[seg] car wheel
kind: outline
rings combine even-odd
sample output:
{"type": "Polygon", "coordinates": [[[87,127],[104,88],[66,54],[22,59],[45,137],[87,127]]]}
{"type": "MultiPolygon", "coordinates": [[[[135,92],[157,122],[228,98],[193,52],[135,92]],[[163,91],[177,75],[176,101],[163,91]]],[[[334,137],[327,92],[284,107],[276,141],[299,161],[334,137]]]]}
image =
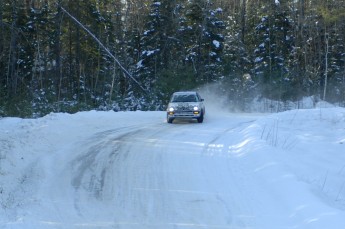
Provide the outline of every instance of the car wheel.
{"type": "Polygon", "coordinates": [[[202,123],[204,118],[204,113],[202,112],[200,117],[198,118],[197,119],[198,123],[202,123]]]}
{"type": "Polygon", "coordinates": [[[167,118],[167,121],[168,123],[172,123],[174,119],[172,118],[167,118]]]}

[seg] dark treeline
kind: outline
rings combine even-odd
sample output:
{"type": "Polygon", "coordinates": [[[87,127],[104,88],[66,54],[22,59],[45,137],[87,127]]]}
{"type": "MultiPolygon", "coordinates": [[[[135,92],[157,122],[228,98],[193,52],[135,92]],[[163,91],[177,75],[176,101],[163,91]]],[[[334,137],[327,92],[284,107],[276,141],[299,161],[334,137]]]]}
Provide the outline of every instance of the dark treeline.
{"type": "Polygon", "coordinates": [[[228,96],[229,103],[244,108],[246,103],[257,96],[280,101],[296,101],[305,96],[310,96],[341,104],[345,104],[345,0],[163,0],[0,0],[0,116],[36,117],[52,112],[73,112],[92,109],[109,110],[158,110],[163,109],[169,96],[173,91],[197,88],[203,85],[221,81],[217,89],[217,93],[228,96]],[[112,56],[63,10],[64,9],[77,19],[111,52],[112,56]],[[131,77],[118,65],[115,59],[127,70],[131,77]]]}

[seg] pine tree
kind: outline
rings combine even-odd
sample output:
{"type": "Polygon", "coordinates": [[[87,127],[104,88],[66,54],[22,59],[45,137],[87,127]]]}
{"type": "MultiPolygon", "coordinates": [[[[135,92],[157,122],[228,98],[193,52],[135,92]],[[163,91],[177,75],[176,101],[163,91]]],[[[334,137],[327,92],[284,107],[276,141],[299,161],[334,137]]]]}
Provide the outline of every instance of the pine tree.
{"type": "Polygon", "coordinates": [[[189,2],[186,8],[186,17],[184,35],[183,37],[186,50],[186,59],[193,67],[196,79],[199,84],[213,82],[222,76],[222,61],[223,47],[225,23],[217,16],[222,13],[222,8],[216,8],[214,9],[211,2],[206,0],[194,0],[189,2]]]}
{"type": "Polygon", "coordinates": [[[224,53],[224,72],[225,78],[220,86],[221,86],[222,93],[227,95],[232,105],[239,109],[245,109],[245,102],[248,100],[253,99],[255,92],[251,75],[250,76],[252,64],[251,57],[247,50],[248,46],[245,45],[245,36],[248,36],[245,33],[243,18],[244,11],[243,9],[236,12],[236,11],[232,13],[232,16],[229,16],[227,22],[226,35],[224,45],[225,46],[224,53]]]}
{"type": "Polygon", "coordinates": [[[147,98],[149,106],[158,107],[161,102],[161,97],[167,96],[159,91],[163,90],[162,86],[166,80],[166,76],[173,72],[179,61],[179,50],[181,46],[181,42],[177,36],[178,22],[179,22],[178,17],[179,17],[178,10],[179,6],[177,1],[164,0],[162,1],[152,1],[149,14],[147,18],[147,22],[141,38],[140,49],[140,58],[137,64],[137,69],[136,74],[140,81],[150,93],[150,98],[147,98]]]}
{"type": "Polygon", "coordinates": [[[288,90],[292,87],[289,86],[293,84],[294,79],[290,77],[288,66],[289,57],[289,53],[291,53],[293,48],[293,41],[294,37],[291,33],[291,21],[287,15],[287,9],[279,4],[273,3],[262,8],[265,14],[261,19],[261,22],[256,26],[257,38],[257,45],[254,51],[254,61],[255,65],[254,72],[255,76],[260,83],[262,88],[262,92],[265,97],[278,100],[285,100],[290,98],[295,95],[288,90]]]}

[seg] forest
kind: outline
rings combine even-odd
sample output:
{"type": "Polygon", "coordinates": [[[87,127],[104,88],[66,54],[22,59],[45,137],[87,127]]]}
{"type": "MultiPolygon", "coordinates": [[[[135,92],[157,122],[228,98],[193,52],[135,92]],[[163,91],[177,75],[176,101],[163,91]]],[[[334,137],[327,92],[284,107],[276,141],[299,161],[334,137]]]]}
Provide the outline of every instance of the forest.
{"type": "Polygon", "coordinates": [[[226,97],[229,105],[245,110],[249,102],[256,98],[263,98],[280,101],[296,101],[309,96],[345,107],[345,0],[124,0],[0,0],[0,116],[39,117],[52,112],[75,112],[89,110],[164,110],[171,93],[180,90],[194,90],[207,85],[217,85],[217,93],[226,97]]]}

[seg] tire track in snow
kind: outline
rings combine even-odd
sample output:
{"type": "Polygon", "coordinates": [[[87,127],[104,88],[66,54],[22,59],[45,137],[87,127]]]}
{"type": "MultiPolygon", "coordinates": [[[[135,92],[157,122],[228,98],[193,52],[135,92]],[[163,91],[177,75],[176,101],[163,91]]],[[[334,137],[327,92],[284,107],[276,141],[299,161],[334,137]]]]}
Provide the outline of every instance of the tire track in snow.
{"type": "MultiPolygon", "coordinates": [[[[143,140],[141,137],[151,127],[144,127],[138,125],[134,126],[120,128],[113,130],[109,130],[98,133],[88,139],[86,143],[86,149],[71,161],[72,172],[71,183],[75,190],[75,197],[74,204],[77,211],[82,215],[83,207],[87,206],[83,203],[90,198],[94,201],[102,202],[107,201],[114,201],[114,197],[113,195],[117,190],[121,189],[120,184],[121,181],[114,180],[114,177],[123,176],[123,168],[128,160],[129,154],[131,154],[131,147],[143,140]],[[92,141],[92,144],[87,143],[92,141]]],[[[159,129],[159,125],[154,126],[159,129]]],[[[122,182],[128,182],[123,179],[122,182]]],[[[151,144],[155,144],[151,140],[151,144]]]]}
{"type": "Polygon", "coordinates": [[[230,127],[225,126],[225,130],[220,130],[218,134],[214,134],[212,139],[203,147],[202,154],[214,161],[215,161],[216,165],[223,164],[214,171],[207,171],[203,170],[206,178],[212,177],[218,179],[217,183],[213,180],[208,180],[208,183],[213,184],[214,187],[225,187],[222,191],[216,193],[215,198],[216,200],[226,213],[228,220],[228,224],[233,228],[251,228],[255,223],[250,213],[250,209],[245,207],[241,202],[248,201],[249,198],[244,201],[243,199],[239,198],[238,193],[242,193],[243,187],[239,184],[242,184],[245,177],[243,174],[243,168],[235,162],[235,156],[232,152],[232,148],[236,147],[242,143],[246,138],[243,132],[249,125],[256,120],[250,120],[245,122],[230,124],[230,127]],[[209,176],[209,172],[214,172],[214,176],[209,176]],[[232,141],[228,140],[232,138],[232,141]],[[228,143],[232,142],[232,144],[228,143]]]}
{"type": "MultiPolygon", "coordinates": [[[[162,124],[150,126],[135,126],[104,131],[95,134],[84,141],[69,164],[71,177],[69,179],[74,191],[73,198],[75,211],[81,220],[85,220],[85,225],[93,219],[102,219],[114,228],[138,229],[151,228],[234,228],[240,225],[244,225],[242,216],[238,214],[238,206],[234,198],[225,193],[231,189],[228,184],[222,191],[210,189],[205,186],[209,181],[212,187],[212,182],[202,177],[213,164],[212,160],[222,161],[222,158],[204,153],[215,144],[222,141],[222,138],[236,135],[242,131],[243,124],[228,123],[229,127],[214,129],[211,123],[206,122],[202,125],[195,123],[179,123],[175,125],[162,124]],[[205,215],[212,214],[211,209],[216,210],[220,215],[212,220],[206,220],[205,215]],[[95,209],[106,209],[101,217],[96,213],[89,207],[93,205],[95,209]],[[183,179],[183,183],[179,183],[178,179],[183,179]],[[193,181],[189,186],[188,180],[193,181]],[[215,219],[220,220],[218,225],[215,219]],[[227,215],[225,220],[222,215],[227,215]]],[[[219,173],[229,174],[226,162],[219,167],[212,168],[214,173],[213,177],[217,177],[219,173]]],[[[223,178],[216,181],[218,186],[227,179],[223,178]]],[[[237,193],[233,191],[229,193],[237,193]]]]}
{"type": "Polygon", "coordinates": [[[81,203],[89,198],[90,198],[100,201],[108,200],[112,198],[111,193],[115,187],[111,181],[115,169],[115,167],[121,164],[117,162],[122,158],[126,158],[128,152],[122,149],[123,141],[136,133],[140,132],[139,126],[133,126],[131,127],[125,127],[101,132],[96,134],[87,140],[90,142],[96,142],[91,145],[86,144],[87,149],[79,154],[71,163],[72,171],[71,184],[75,190],[75,207],[80,214],[82,214],[81,203]]]}

